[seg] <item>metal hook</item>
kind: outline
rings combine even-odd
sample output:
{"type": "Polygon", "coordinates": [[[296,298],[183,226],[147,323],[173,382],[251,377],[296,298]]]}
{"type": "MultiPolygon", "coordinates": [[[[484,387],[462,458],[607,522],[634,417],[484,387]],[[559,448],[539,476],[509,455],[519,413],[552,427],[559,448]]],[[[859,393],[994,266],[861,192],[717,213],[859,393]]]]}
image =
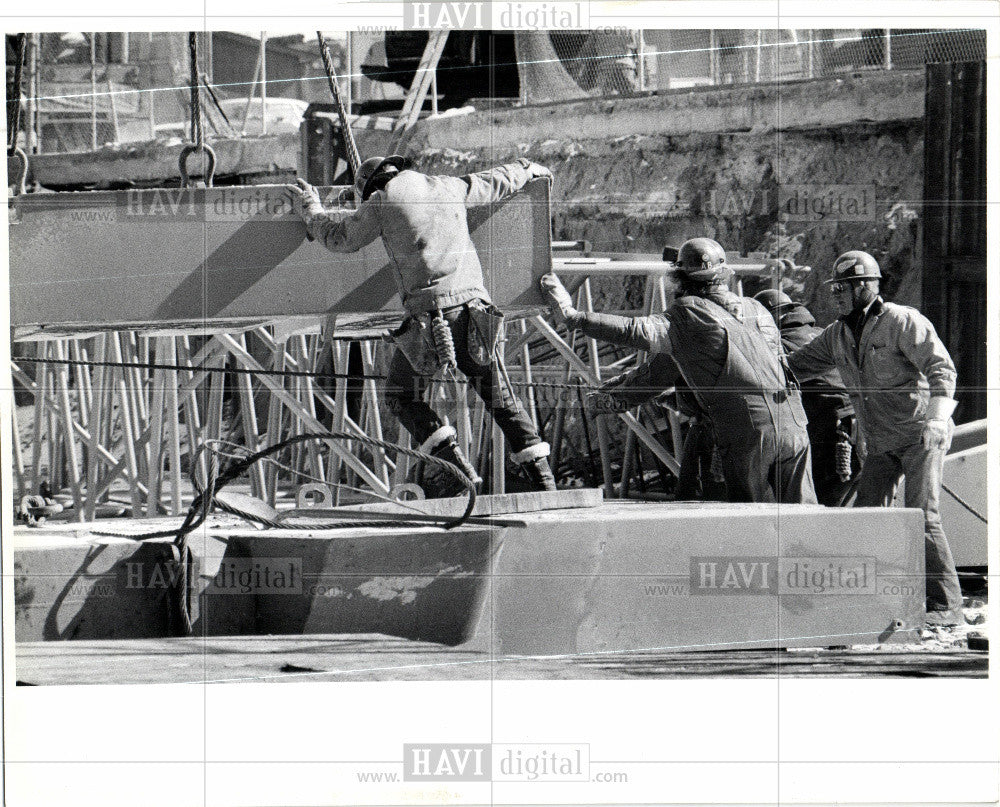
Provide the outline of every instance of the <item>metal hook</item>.
{"type": "Polygon", "coordinates": [[[214,150],[207,143],[202,145],[193,144],[189,144],[182,149],[179,156],[179,168],[181,179],[181,187],[185,188],[190,186],[190,176],[187,169],[187,160],[193,154],[199,151],[203,151],[207,157],[207,165],[205,173],[205,183],[206,187],[212,187],[213,183],[216,165],[216,156],[214,150]]]}
{"type": "Polygon", "coordinates": [[[28,157],[25,151],[21,147],[17,146],[8,152],[8,159],[12,156],[16,156],[20,159],[22,166],[15,184],[16,188],[15,195],[26,194],[26,183],[28,172],[28,157]]]}

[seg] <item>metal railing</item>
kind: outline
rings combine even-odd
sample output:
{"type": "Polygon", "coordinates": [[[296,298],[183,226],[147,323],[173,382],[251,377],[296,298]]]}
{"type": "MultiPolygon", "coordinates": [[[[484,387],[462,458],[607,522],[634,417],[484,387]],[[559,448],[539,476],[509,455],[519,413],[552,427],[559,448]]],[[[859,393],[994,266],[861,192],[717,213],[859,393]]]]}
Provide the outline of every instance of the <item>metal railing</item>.
{"type": "MultiPolygon", "coordinates": [[[[571,80],[573,91],[598,97],[633,94],[691,87],[748,84],[806,79],[861,71],[912,68],[931,63],[979,61],[986,58],[986,38],[984,29],[733,29],[633,30],[554,32],[548,34],[556,58],[550,58],[550,71],[571,80]]],[[[552,100],[552,82],[538,79],[547,71],[534,64],[529,72],[522,68],[522,99],[527,103],[552,100]]]]}

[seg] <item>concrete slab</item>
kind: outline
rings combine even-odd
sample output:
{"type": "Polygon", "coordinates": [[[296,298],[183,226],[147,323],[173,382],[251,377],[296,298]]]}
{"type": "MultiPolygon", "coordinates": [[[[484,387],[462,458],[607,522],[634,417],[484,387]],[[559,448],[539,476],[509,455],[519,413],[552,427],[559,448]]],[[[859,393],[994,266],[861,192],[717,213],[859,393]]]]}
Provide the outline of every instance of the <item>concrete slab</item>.
{"type": "Polygon", "coordinates": [[[955,562],[958,567],[985,567],[988,563],[988,534],[987,523],[980,519],[976,514],[986,517],[988,506],[988,479],[986,445],[981,445],[947,455],[944,463],[943,484],[946,489],[942,490],[940,506],[942,522],[949,541],[955,562]],[[976,513],[971,512],[965,505],[972,508],[976,513]]]}
{"type": "MultiPolygon", "coordinates": [[[[524,526],[441,528],[351,528],[336,530],[257,530],[231,517],[214,516],[189,542],[199,564],[194,630],[198,635],[349,633],[381,633],[451,645],[473,642],[505,655],[841,645],[912,640],[923,619],[923,537],[920,511],[901,509],[842,510],[805,506],[660,504],[619,501],[584,510],[557,510],[518,514],[524,526]]],[[[15,531],[17,640],[169,636],[169,568],[157,548],[89,534],[87,526],[51,526],[15,531]],[[63,596],[83,581],[102,581],[101,597],[87,588],[78,600],[63,596]]],[[[136,534],[165,520],[130,522],[136,534]]],[[[122,524],[108,521],[95,528],[112,532],[122,524]]]]}
{"type": "MultiPolygon", "coordinates": [[[[232,516],[212,516],[203,528],[190,535],[187,543],[197,561],[191,613],[194,633],[207,636],[285,633],[379,632],[453,645],[472,637],[484,605],[491,562],[504,530],[485,527],[465,527],[450,531],[434,528],[349,528],[338,530],[257,530],[232,516]]],[[[170,560],[169,539],[141,542],[97,535],[95,531],[140,533],[177,525],[178,519],[147,519],[140,521],[110,520],[94,525],[47,525],[41,529],[15,529],[15,634],[18,640],[164,637],[176,634],[172,589],[178,572],[170,560]]]]}
{"type": "Polygon", "coordinates": [[[498,654],[613,652],[629,649],[692,650],[763,647],[826,646],[912,640],[923,621],[924,598],[922,516],[916,509],[838,509],[791,505],[695,505],[613,502],[589,514],[584,525],[557,512],[535,514],[527,529],[507,531],[494,575],[490,633],[498,654]]]}

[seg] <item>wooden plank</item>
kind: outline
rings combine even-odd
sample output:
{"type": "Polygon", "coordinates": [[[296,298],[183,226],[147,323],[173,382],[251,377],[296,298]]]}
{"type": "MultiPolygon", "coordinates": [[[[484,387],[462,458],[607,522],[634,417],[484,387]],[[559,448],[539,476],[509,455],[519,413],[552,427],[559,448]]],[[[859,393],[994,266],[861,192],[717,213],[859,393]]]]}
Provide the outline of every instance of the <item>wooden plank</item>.
{"type": "MultiPolygon", "coordinates": [[[[57,393],[62,422],[61,435],[66,454],[66,463],[69,474],[68,479],[72,493],[76,518],[83,519],[83,505],[82,477],[75,433],[73,426],[74,419],[69,394],[69,366],[63,365],[56,368],[57,380],[57,393]]],[[[55,358],[60,359],[68,358],[65,343],[57,342],[53,346],[55,350],[55,358]]]]}
{"type": "Polygon", "coordinates": [[[375,634],[320,634],[307,636],[227,637],[57,642],[23,642],[16,644],[18,683],[40,685],[186,683],[291,683],[348,681],[540,680],[734,678],[868,678],[879,677],[988,678],[988,653],[960,649],[864,648],[841,650],[742,650],[695,654],[664,650],[523,657],[498,655],[481,648],[450,648],[431,643],[375,634]],[[171,658],[171,665],[150,663],[157,658],[171,658]]]}
{"type": "MultiPolygon", "coordinates": [[[[477,497],[472,516],[482,517],[529,513],[550,510],[582,509],[599,507],[604,502],[603,491],[597,488],[576,488],[562,490],[482,495],[477,497]]],[[[405,506],[393,503],[375,503],[354,505],[348,508],[351,512],[379,513],[384,512],[417,512],[428,515],[458,517],[463,514],[467,505],[467,497],[459,496],[454,498],[431,499],[406,502],[405,506]]],[[[328,512],[325,508],[300,508],[282,513],[283,519],[311,516],[321,517],[321,513],[328,512]]]]}
{"type": "MultiPolygon", "coordinates": [[[[165,412],[167,379],[168,370],[158,369],[152,373],[152,382],[149,425],[150,429],[150,438],[146,446],[147,460],[147,486],[148,490],[146,512],[148,516],[158,515],[161,503],[163,459],[165,444],[164,438],[170,428],[165,424],[169,421],[170,413],[165,412]]],[[[167,358],[169,337],[156,337],[155,354],[158,363],[169,363],[167,358]]]]}
{"type": "MultiPolygon", "coordinates": [[[[593,373],[562,339],[554,329],[540,315],[532,318],[536,327],[567,361],[569,366],[585,380],[596,386],[599,382],[593,373]]],[[[645,427],[629,412],[619,413],[619,417],[632,429],[647,448],[653,453],[675,474],[679,472],[679,463],[645,427]]]]}
{"type": "MultiPolygon", "coordinates": [[[[165,371],[166,401],[166,415],[168,430],[168,443],[167,452],[170,468],[169,472],[170,490],[170,514],[175,515],[181,514],[181,461],[180,438],[180,409],[178,391],[178,370],[172,369],[165,371]]],[[[167,364],[177,365],[177,349],[175,337],[165,336],[164,341],[165,349],[164,360],[167,364]]]]}
{"type": "MultiPolygon", "coordinates": [[[[614,484],[611,460],[610,444],[605,419],[602,414],[596,413],[594,419],[596,424],[605,494],[609,498],[614,497],[614,484]]],[[[601,371],[599,351],[596,339],[586,338],[590,363],[590,368],[596,381],[601,382],[601,371]]],[[[587,312],[593,312],[593,304],[590,280],[588,277],[582,285],[580,293],[583,304],[583,310],[587,312]]],[[[581,410],[581,417],[586,417],[586,412],[581,410]]]]}
{"type": "MultiPolygon", "coordinates": [[[[90,435],[87,441],[88,447],[87,478],[86,485],[88,494],[85,508],[85,520],[93,521],[97,500],[95,493],[98,481],[100,468],[100,455],[99,450],[104,417],[107,407],[110,367],[99,366],[94,368],[96,378],[88,420],[90,427],[90,435]]],[[[105,362],[107,354],[106,346],[108,334],[101,334],[95,338],[95,346],[94,357],[96,362],[105,362]]]]}
{"type": "MultiPolygon", "coordinates": [[[[271,392],[280,401],[308,427],[319,435],[327,434],[328,430],[315,418],[309,415],[295,398],[269,376],[261,375],[260,380],[271,392]]],[[[377,493],[388,494],[388,487],[352,454],[331,441],[331,445],[341,459],[354,469],[377,493]]],[[[225,341],[243,366],[258,370],[263,369],[255,359],[247,353],[229,336],[219,337],[225,341]]],[[[345,417],[345,426],[349,419],[345,417]]],[[[360,431],[354,423],[354,429],[360,431]]]]}
{"type": "MultiPolygon", "coordinates": [[[[122,427],[124,455],[131,480],[130,490],[133,512],[139,512],[140,500],[138,487],[139,471],[137,453],[137,435],[134,430],[132,409],[127,377],[125,368],[112,368],[112,384],[117,394],[119,419],[122,427]]],[[[121,333],[111,334],[111,361],[119,364],[123,363],[121,333]]]]}
{"type": "MultiPolygon", "coordinates": [[[[245,445],[250,452],[257,452],[260,438],[256,410],[253,393],[251,376],[246,373],[238,373],[236,380],[240,403],[241,420],[243,428],[245,445]]],[[[254,496],[263,500],[266,496],[267,485],[262,463],[255,463],[249,470],[251,481],[251,491],[254,496]]],[[[238,344],[246,351],[246,342],[245,335],[241,334],[238,338],[238,344]]]]}

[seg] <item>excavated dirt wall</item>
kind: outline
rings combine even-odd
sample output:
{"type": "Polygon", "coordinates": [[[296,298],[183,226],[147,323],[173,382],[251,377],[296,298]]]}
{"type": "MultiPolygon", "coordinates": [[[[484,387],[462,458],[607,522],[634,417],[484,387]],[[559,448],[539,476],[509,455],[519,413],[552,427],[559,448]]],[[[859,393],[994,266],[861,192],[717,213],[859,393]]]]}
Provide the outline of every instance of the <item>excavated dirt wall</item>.
{"type": "MultiPolygon", "coordinates": [[[[822,283],[838,253],[860,247],[878,256],[888,280],[883,284],[888,298],[908,304],[920,303],[920,202],[923,190],[923,75],[913,73],[877,74],[742,91],[724,89],[613,101],[584,102],[534,109],[494,111],[421,124],[409,144],[418,169],[433,173],[462,174],[524,156],[549,166],[555,175],[552,208],[555,239],[588,239],[596,251],[654,253],[698,234],[716,238],[730,251],[794,258],[797,263],[814,267],[813,273],[788,281],[789,292],[808,303],[821,323],[832,319],[832,311],[822,283]],[[459,148],[440,147],[450,132],[459,148]]],[[[610,306],[634,303],[605,282],[601,303],[610,306]]]]}

